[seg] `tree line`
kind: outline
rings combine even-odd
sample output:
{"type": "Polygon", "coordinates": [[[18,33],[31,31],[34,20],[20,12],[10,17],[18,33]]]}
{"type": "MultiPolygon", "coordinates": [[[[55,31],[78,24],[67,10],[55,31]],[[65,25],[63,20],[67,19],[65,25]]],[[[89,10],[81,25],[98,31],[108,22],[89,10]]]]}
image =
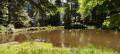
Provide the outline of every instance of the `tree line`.
{"type": "Polygon", "coordinates": [[[5,25],[14,23],[15,24],[16,22],[20,24],[20,23],[24,25],[25,27],[34,26],[46,26],[50,25],[51,26],[70,25],[78,24],[81,25],[92,25],[102,27],[108,27],[112,28],[116,27],[119,28],[120,26],[120,1],[118,0],[1,0],[0,3],[0,23],[1,25],[5,25]]]}

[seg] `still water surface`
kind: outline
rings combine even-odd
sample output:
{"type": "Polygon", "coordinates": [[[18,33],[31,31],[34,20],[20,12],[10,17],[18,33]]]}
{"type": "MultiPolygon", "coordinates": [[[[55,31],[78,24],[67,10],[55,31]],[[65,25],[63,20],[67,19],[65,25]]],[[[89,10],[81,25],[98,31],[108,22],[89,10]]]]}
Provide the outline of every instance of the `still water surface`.
{"type": "Polygon", "coordinates": [[[102,47],[111,48],[115,50],[120,51],[120,32],[116,31],[112,31],[112,30],[108,32],[105,31],[107,30],[101,30],[99,33],[97,29],[89,29],[85,30],[79,29],[73,29],[69,30],[67,29],[63,29],[65,30],[61,30],[47,31],[38,31],[40,32],[36,31],[38,32],[35,31],[23,32],[12,34],[11,34],[4,36],[0,37],[0,43],[3,43],[15,41],[20,42],[20,43],[23,42],[34,40],[38,40],[38,39],[42,41],[44,40],[44,42],[51,43],[54,45],[52,46],[59,47],[77,47],[81,46],[79,47],[84,47],[90,44],[94,45],[96,47],[102,47]]]}

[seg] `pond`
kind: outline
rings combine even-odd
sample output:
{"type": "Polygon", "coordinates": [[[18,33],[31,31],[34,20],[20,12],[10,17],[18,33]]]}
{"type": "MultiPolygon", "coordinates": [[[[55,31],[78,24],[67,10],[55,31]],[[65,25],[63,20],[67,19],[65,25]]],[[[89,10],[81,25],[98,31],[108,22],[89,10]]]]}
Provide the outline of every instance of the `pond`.
{"type": "Polygon", "coordinates": [[[115,50],[120,51],[120,33],[119,31],[115,31],[109,30],[111,31],[102,30],[98,32],[98,30],[96,29],[62,29],[64,30],[60,30],[46,31],[26,31],[17,33],[11,34],[5,36],[1,36],[0,38],[0,42],[1,44],[4,43],[9,42],[16,41],[20,43],[24,42],[33,41],[31,40],[42,42],[52,43],[54,47],[64,47],[62,48],[69,47],[83,47],[87,46],[91,44],[95,46],[96,47],[105,47],[110,49],[114,49],[115,50]]]}

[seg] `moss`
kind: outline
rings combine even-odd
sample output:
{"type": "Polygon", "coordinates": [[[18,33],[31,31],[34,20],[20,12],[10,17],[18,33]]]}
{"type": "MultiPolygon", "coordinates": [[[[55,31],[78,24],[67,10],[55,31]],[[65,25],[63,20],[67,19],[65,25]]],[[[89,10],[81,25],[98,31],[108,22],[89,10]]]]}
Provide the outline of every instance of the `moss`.
{"type": "Polygon", "coordinates": [[[118,54],[118,52],[113,50],[111,50],[104,48],[96,48],[92,46],[89,46],[85,48],[80,48],[82,47],[76,48],[61,48],[53,47],[52,44],[48,43],[43,43],[35,42],[31,41],[33,42],[25,42],[20,44],[12,45],[0,46],[0,53],[3,54],[118,54]]]}

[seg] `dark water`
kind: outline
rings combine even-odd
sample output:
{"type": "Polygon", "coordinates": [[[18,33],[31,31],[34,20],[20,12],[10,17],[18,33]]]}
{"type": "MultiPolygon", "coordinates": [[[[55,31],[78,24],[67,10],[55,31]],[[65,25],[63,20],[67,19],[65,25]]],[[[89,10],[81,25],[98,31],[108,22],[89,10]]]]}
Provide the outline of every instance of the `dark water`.
{"type": "Polygon", "coordinates": [[[111,48],[115,50],[120,51],[120,32],[116,31],[110,31],[106,32],[105,30],[101,30],[99,33],[98,30],[94,29],[85,30],[77,29],[72,29],[70,30],[60,30],[48,31],[44,31],[34,32],[36,31],[22,32],[18,33],[4,36],[0,37],[0,43],[4,43],[14,41],[20,42],[20,43],[22,42],[34,40],[36,39],[45,40],[44,42],[52,43],[54,45],[52,46],[59,47],[77,47],[81,46],[82,47],[86,46],[90,44],[94,45],[96,47],[100,47],[98,46],[102,47],[111,48]]]}

